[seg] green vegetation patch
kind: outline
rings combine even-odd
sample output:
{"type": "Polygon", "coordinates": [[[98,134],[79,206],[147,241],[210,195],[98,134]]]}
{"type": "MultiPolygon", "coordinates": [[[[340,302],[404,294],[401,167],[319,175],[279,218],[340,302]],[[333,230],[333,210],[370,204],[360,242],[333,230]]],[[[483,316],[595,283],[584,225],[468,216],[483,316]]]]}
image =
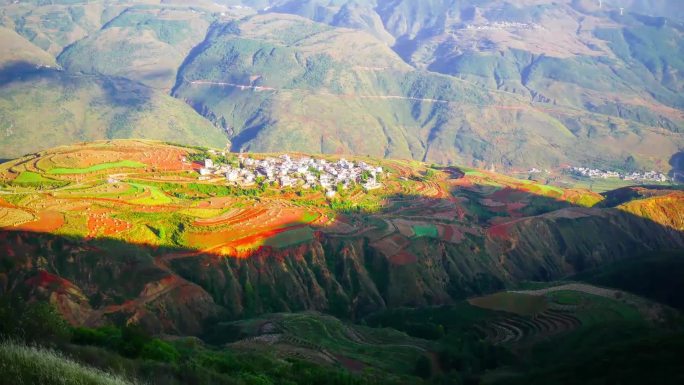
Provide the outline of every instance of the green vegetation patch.
{"type": "Polygon", "coordinates": [[[313,240],[313,230],[307,226],[305,227],[298,228],[280,233],[266,240],[265,245],[277,248],[283,248],[294,245],[307,242],[313,240]]]}
{"type": "Polygon", "coordinates": [[[134,161],[128,160],[123,160],[116,162],[111,162],[94,165],[86,168],[53,168],[48,171],[49,174],[84,174],[115,168],[143,168],[147,166],[142,163],[134,161]]]}
{"type": "Polygon", "coordinates": [[[150,196],[145,197],[132,200],[131,203],[146,205],[163,205],[171,203],[172,199],[168,196],[159,188],[155,186],[151,186],[140,184],[130,183],[131,186],[149,191],[150,196]]]}
{"type": "MultiPolygon", "coordinates": [[[[644,322],[642,315],[636,307],[627,304],[620,301],[580,292],[561,292],[559,299],[567,303],[578,304],[580,307],[576,314],[577,318],[582,322],[583,326],[587,326],[606,323],[627,321],[636,322],[644,322]]],[[[551,293],[552,296],[557,293],[551,293]]]]}
{"type": "Polygon", "coordinates": [[[555,292],[548,293],[548,297],[552,299],[556,303],[564,305],[577,305],[581,303],[581,297],[578,292],[572,291],[559,291],[555,292]]]}
{"type": "Polygon", "coordinates": [[[51,182],[55,181],[44,177],[40,174],[30,171],[22,171],[14,180],[15,183],[32,183],[51,182]]]}
{"type": "Polygon", "coordinates": [[[22,171],[11,183],[14,185],[20,186],[35,187],[43,187],[52,188],[64,186],[69,183],[65,181],[60,181],[47,178],[40,174],[35,172],[29,171],[22,171]]]}
{"type": "Polygon", "coordinates": [[[412,226],[415,236],[418,237],[423,237],[438,238],[438,235],[439,236],[437,227],[433,225],[414,225],[412,226]]]}
{"type": "Polygon", "coordinates": [[[507,292],[500,292],[487,296],[475,298],[469,300],[470,304],[491,310],[504,311],[521,315],[533,315],[544,311],[547,307],[547,302],[545,298],[541,296],[535,296],[526,294],[507,292]]]}
{"type": "Polygon", "coordinates": [[[562,189],[551,185],[532,184],[527,186],[528,190],[533,193],[539,193],[550,196],[562,196],[564,192],[562,189]]]}

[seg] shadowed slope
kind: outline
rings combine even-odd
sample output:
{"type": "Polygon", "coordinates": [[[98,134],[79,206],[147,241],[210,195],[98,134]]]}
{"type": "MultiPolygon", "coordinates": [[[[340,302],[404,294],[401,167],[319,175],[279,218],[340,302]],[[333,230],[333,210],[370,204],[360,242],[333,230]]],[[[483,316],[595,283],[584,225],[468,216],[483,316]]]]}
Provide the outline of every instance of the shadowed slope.
{"type": "MultiPolygon", "coordinates": [[[[352,318],[385,308],[442,304],[474,294],[493,291],[523,280],[552,280],[652,250],[684,248],[681,218],[661,224],[620,207],[600,209],[577,206],[571,202],[595,204],[601,196],[579,190],[564,190],[473,170],[431,169],[422,164],[398,161],[376,161],[391,174],[383,182],[385,190],[343,192],[342,198],[326,202],[321,191],[302,194],[280,189],[234,189],[211,182],[197,183],[192,166],[180,160],[200,150],[135,141],[121,141],[63,148],[5,164],[2,176],[13,193],[1,195],[3,228],[0,245],[5,257],[4,289],[51,299],[72,322],[96,325],[109,320],[137,322],[158,333],[200,333],[205,322],[216,317],[235,318],[275,311],[320,310],[352,318]],[[72,174],[51,174],[50,170],[69,168],[72,174]],[[132,163],[111,163],[126,158],[132,163]],[[84,166],[94,171],[83,174],[84,166]]],[[[683,202],[682,192],[673,190],[662,196],[662,206],[675,211],[683,202]]]]}

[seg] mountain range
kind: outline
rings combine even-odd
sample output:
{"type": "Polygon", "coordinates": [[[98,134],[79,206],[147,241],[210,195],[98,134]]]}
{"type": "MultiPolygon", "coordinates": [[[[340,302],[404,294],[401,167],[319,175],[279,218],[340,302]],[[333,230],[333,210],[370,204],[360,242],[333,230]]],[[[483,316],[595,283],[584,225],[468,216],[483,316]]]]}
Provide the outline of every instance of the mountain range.
{"type": "Polygon", "coordinates": [[[683,384],[684,345],[684,189],[684,107],[684,7],[675,0],[0,0],[0,384],[187,385],[488,385],[683,384]]]}
{"type": "Polygon", "coordinates": [[[444,164],[464,164],[513,171],[535,167],[553,170],[566,165],[622,170],[630,167],[668,172],[671,158],[684,147],[682,11],[676,1],[579,0],[479,1],[431,0],[422,2],[389,0],[347,1],[224,1],[214,2],[150,1],[3,2],[0,9],[2,47],[0,53],[0,128],[2,132],[0,157],[13,157],[61,144],[98,139],[140,137],[261,152],[285,150],[401,158],[444,164]]]}

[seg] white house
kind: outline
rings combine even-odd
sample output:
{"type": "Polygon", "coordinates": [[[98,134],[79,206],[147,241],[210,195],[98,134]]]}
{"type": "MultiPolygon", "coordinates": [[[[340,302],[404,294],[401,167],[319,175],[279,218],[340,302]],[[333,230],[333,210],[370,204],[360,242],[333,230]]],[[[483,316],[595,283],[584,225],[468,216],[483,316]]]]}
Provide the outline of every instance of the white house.
{"type": "Polygon", "coordinates": [[[239,171],[237,169],[233,169],[226,173],[226,177],[227,181],[232,182],[236,182],[238,179],[239,175],[239,171]]]}

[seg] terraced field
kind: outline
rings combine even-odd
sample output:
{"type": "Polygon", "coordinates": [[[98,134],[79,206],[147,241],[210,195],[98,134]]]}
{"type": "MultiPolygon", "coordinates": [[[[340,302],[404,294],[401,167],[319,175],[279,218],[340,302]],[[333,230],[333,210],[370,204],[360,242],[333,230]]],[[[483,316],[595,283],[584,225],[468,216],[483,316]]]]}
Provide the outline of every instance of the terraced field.
{"type": "Polygon", "coordinates": [[[502,292],[489,296],[470,299],[472,305],[501,312],[500,316],[475,325],[480,336],[495,345],[528,345],[584,327],[623,321],[650,322],[657,321],[653,314],[663,310],[661,306],[617,290],[576,283],[569,283],[536,290],[508,292],[502,292]]]}
{"type": "Polygon", "coordinates": [[[411,373],[415,361],[434,347],[429,342],[411,337],[391,329],[376,329],[345,323],[333,317],[312,312],[293,314],[276,314],[261,318],[237,322],[231,325],[249,336],[229,344],[232,348],[260,351],[271,351],[281,357],[303,359],[326,365],[335,365],[344,367],[352,371],[360,371],[366,368],[373,368],[407,374],[411,373]]]}
{"type": "Polygon", "coordinates": [[[523,193],[514,194],[511,189],[520,187],[542,195],[563,195],[553,188],[546,188],[481,172],[471,174],[454,172],[453,167],[440,171],[416,162],[388,161],[379,162],[387,171],[383,189],[366,193],[359,187],[343,193],[337,201],[328,202],[320,191],[288,195],[277,189],[255,190],[243,197],[240,190],[228,188],[222,179],[197,183],[196,164],[183,160],[196,150],[144,141],[119,141],[67,147],[22,158],[4,165],[0,180],[14,188],[5,192],[17,197],[38,193],[44,194],[41,199],[25,205],[3,209],[3,226],[10,227],[25,223],[23,229],[54,232],[66,225],[70,234],[80,234],[87,238],[111,237],[137,243],[154,243],[174,242],[174,246],[183,246],[229,256],[248,256],[251,252],[266,247],[278,249],[310,241],[317,230],[339,238],[369,234],[372,242],[394,264],[411,264],[418,259],[409,248],[409,240],[420,238],[441,240],[457,244],[468,234],[482,234],[480,230],[458,225],[469,216],[480,216],[462,203],[476,196],[491,210],[505,206],[511,219],[516,219],[531,198],[523,193]],[[144,223],[135,212],[163,214],[165,224],[144,223]],[[353,211],[371,210],[375,215],[372,221],[355,216],[353,211]],[[74,228],[75,217],[84,217],[82,228],[74,228]],[[347,214],[337,212],[338,205],[352,212],[347,214]],[[150,237],[148,228],[154,228],[155,235],[150,237]],[[460,187],[465,195],[453,192],[460,187]]]}
{"type": "MultiPolygon", "coordinates": [[[[353,316],[396,306],[426,306],[447,304],[474,294],[499,290],[512,280],[528,278],[545,268],[558,277],[582,266],[568,266],[567,248],[587,249],[599,245],[618,260],[627,243],[636,250],[645,245],[669,245],[680,241],[673,232],[659,232],[657,225],[619,210],[577,206],[576,200],[598,201],[604,197],[584,190],[560,190],[483,171],[460,171],[454,166],[442,168],[411,161],[353,158],[383,169],[382,188],[366,191],[358,184],[339,191],[332,199],[319,189],[280,188],[277,184],[234,185],[219,175],[210,180],[199,180],[199,161],[213,156],[217,162],[235,163],[238,155],[140,140],[123,140],[68,146],[20,158],[0,165],[0,241],[5,254],[36,247],[32,254],[25,254],[22,266],[36,266],[56,276],[65,271],[89,300],[58,296],[61,306],[72,318],[95,323],[109,317],[144,318],[172,333],[185,328],[197,331],[203,321],[180,323],[178,313],[186,318],[209,317],[221,308],[240,316],[271,312],[317,310],[353,316]],[[599,231],[583,231],[587,224],[603,231],[612,230],[618,235],[609,244],[599,231]],[[100,282],[114,282],[104,298],[95,298],[100,282]],[[71,265],[73,259],[88,266],[84,271],[60,267],[71,265]],[[131,269],[134,287],[128,287],[129,272],[110,265],[119,263],[131,269]],[[640,239],[622,238],[632,225],[640,239]],[[169,289],[153,295],[158,286],[169,289]],[[51,256],[48,263],[36,256],[51,256]]],[[[583,323],[609,315],[587,310],[595,300],[587,300],[573,308],[545,299],[552,294],[534,293],[535,302],[510,305],[497,300],[479,303],[505,315],[480,326],[482,336],[498,344],[520,343],[562,333],[583,323]]],[[[684,195],[674,189],[661,204],[670,206],[684,195]]],[[[656,313],[646,307],[638,307],[640,313],[656,313]]],[[[251,154],[258,159],[279,154],[251,154]]],[[[629,314],[615,308],[614,314],[629,314]]]]}

